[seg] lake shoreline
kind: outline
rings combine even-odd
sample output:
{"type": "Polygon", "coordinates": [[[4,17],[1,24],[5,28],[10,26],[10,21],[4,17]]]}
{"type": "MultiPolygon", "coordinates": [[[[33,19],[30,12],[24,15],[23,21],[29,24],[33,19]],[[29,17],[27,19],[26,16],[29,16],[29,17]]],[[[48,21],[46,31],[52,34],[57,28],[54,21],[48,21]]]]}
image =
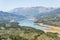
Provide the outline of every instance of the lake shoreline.
{"type": "Polygon", "coordinates": [[[48,32],[59,33],[60,35],[60,27],[56,26],[53,26],[42,23],[35,23],[37,24],[44,27],[46,26],[47,27],[52,29],[47,30],[43,30],[44,32],[48,32]]]}

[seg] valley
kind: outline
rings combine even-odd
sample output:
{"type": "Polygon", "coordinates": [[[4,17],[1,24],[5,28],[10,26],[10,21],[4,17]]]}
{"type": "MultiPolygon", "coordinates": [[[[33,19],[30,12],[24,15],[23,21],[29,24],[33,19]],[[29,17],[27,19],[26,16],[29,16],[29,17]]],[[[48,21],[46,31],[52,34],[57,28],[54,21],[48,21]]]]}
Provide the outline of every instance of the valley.
{"type": "Polygon", "coordinates": [[[4,39],[9,40],[60,40],[60,8],[54,9],[54,8],[40,7],[29,7],[25,8],[23,7],[21,8],[17,8],[10,10],[12,11],[6,12],[0,11],[0,40],[6,40],[4,39]]]}
{"type": "Polygon", "coordinates": [[[0,40],[60,40],[60,0],[0,0],[0,40]]]}

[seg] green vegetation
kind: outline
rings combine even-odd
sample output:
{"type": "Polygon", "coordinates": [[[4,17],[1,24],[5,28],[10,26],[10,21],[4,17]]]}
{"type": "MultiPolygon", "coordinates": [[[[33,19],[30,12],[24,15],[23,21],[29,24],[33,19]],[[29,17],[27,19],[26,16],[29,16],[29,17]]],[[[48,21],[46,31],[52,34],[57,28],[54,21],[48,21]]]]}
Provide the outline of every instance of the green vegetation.
{"type": "Polygon", "coordinates": [[[59,26],[60,28],[60,16],[56,15],[55,16],[51,16],[43,18],[41,18],[34,23],[43,23],[49,25],[55,26],[59,26]]]}
{"type": "Polygon", "coordinates": [[[50,33],[52,32],[45,33],[44,31],[33,28],[24,26],[19,26],[18,24],[20,23],[15,22],[11,22],[9,23],[3,23],[6,24],[2,27],[1,25],[0,30],[0,40],[4,40],[2,39],[6,40],[4,39],[11,40],[60,40],[60,37],[57,36],[60,34],[56,33],[50,33]]]}

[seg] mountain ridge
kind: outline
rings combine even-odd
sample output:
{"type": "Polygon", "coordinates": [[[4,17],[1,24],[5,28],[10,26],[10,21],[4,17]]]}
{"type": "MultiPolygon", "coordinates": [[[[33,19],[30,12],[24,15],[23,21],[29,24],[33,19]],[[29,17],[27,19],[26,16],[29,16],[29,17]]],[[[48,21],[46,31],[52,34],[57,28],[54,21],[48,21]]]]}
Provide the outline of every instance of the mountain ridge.
{"type": "Polygon", "coordinates": [[[18,15],[30,16],[32,16],[32,17],[37,15],[38,14],[48,12],[54,9],[55,8],[51,8],[43,7],[23,7],[19,8],[16,8],[11,10],[10,13],[14,13],[18,15]]]}

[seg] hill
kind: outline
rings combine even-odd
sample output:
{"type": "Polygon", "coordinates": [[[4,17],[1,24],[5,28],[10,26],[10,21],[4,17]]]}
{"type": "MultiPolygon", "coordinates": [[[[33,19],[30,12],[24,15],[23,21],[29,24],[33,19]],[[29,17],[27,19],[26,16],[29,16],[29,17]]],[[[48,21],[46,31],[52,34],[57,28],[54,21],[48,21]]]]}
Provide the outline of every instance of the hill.
{"type": "Polygon", "coordinates": [[[50,25],[55,26],[60,26],[60,8],[57,9],[52,11],[48,13],[42,14],[43,17],[41,17],[35,22],[38,22],[50,25]]]}
{"type": "Polygon", "coordinates": [[[16,21],[17,20],[21,20],[27,18],[25,16],[13,14],[6,12],[0,11],[0,21],[10,21],[15,20],[16,21]]]}
{"type": "Polygon", "coordinates": [[[2,39],[6,40],[4,39],[9,40],[60,40],[60,37],[58,35],[60,34],[56,33],[49,32],[45,33],[44,31],[33,28],[25,26],[20,26],[16,23],[18,22],[11,22],[10,25],[12,26],[8,27],[9,26],[5,27],[7,26],[3,27],[5,29],[0,29],[0,40],[4,40],[2,39]],[[14,27],[15,26],[17,27],[14,27]]]}

